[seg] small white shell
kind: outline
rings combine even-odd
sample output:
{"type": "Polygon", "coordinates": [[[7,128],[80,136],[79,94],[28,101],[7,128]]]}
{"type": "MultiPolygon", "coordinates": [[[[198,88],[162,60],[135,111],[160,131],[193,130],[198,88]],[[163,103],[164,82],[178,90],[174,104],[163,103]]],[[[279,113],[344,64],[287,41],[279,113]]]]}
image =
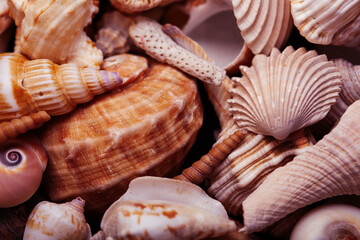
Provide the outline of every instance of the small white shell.
{"type": "Polygon", "coordinates": [[[314,51],[306,51],[303,47],[296,50],[289,46],[281,54],[278,49],[273,49],[269,57],[262,55],[256,55],[253,60],[251,68],[241,66],[240,68],[243,74],[242,78],[232,78],[235,84],[230,93],[234,99],[229,99],[230,111],[234,115],[234,119],[239,126],[253,132],[267,135],[271,135],[280,140],[285,138],[291,133],[297,130],[315,123],[325,117],[331,106],[336,100],[340,91],[341,81],[341,76],[333,62],[327,60],[325,55],[319,55],[314,51]]]}
{"type": "Polygon", "coordinates": [[[314,209],[301,218],[294,228],[291,234],[290,240],[294,240],[335,239],[360,239],[360,209],[356,207],[350,205],[340,204],[330,204],[328,205],[324,205],[315,209],[314,209]]]}

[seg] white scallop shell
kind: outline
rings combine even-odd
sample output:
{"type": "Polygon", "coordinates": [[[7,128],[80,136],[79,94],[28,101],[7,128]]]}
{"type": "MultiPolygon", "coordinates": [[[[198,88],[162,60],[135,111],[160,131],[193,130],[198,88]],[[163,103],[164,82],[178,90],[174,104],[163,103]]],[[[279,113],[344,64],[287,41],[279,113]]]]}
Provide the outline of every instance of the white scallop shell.
{"type": "Polygon", "coordinates": [[[249,68],[242,65],[241,70],[243,74],[242,78],[232,78],[235,84],[230,91],[233,98],[229,100],[230,106],[230,112],[234,114],[234,119],[238,125],[256,133],[271,135],[278,139],[284,139],[291,133],[299,129],[312,124],[322,119],[328,112],[332,104],[334,104],[340,91],[341,81],[341,76],[333,62],[327,60],[325,55],[319,55],[314,51],[307,51],[303,48],[296,50],[289,46],[281,54],[278,49],[273,49],[270,56],[260,55],[255,56],[252,62],[253,66],[249,68]]]}

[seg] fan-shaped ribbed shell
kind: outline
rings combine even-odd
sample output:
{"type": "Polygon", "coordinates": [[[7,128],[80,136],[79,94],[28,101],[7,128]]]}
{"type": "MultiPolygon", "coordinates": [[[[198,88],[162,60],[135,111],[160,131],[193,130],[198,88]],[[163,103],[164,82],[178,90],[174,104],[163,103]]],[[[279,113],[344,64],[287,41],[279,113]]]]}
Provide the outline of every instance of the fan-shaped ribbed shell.
{"type": "Polygon", "coordinates": [[[104,56],[111,56],[115,54],[124,53],[130,50],[131,40],[128,32],[130,26],[133,22],[132,18],[126,16],[117,11],[111,11],[113,12],[108,12],[103,15],[101,20],[99,24],[99,29],[95,37],[96,41],[96,46],[103,52],[104,56]]]}
{"type": "Polygon", "coordinates": [[[171,179],[154,177],[142,177],[131,181],[128,191],[106,211],[102,220],[101,225],[102,230],[106,238],[123,239],[127,237],[151,239],[201,239],[211,237],[220,236],[236,230],[236,226],[234,222],[228,219],[227,213],[221,203],[209,197],[201,188],[196,185],[181,181],[171,179]]]}
{"type": "Polygon", "coordinates": [[[195,81],[187,77],[182,73],[169,66],[153,63],[146,77],[127,85],[124,89],[99,97],[90,103],[78,108],[70,114],[50,123],[43,133],[41,139],[49,155],[49,166],[46,172],[46,187],[51,199],[58,201],[79,196],[85,199],[89,210],[103,211],[126,191],[129,182],[137,176],[148,175],[164,176],[178,173],[183,159],[193,142],[202,123],[202,108],[195,81]]]}
{"type": "Polygon", "coordinates": [[[232,0],[233,8],[235,17],[242,36],[246,44],[254,54],[258,54],[262,53],[268,55],[274,47],[279,48],[284,45],[288,38],[292,27],[292,21],[290,11],[290,2],[287,0],[232,0]]]}
{"type": "Polygon", "coordinates": [[[157,6],[163,6],[179,0],[110,0],[111,4],[117,9],[121,12],[127,13],[130,14],[134,13],[148,10],[157,6]]]}
{"type": "Polygon", "coordinates": [[[93,16],[98,10],[97,6],[93,2],[93,0],[79,0],[75,1],[61,0],[47,1],[49,0],[9,0],[10,16],[14,18],[15,22],[18,27],[17,32],[17,39],[15,49],[32,59],[37,59],[42,58],[49,59],[58,64],[69,63],[74,63],[81,67],[95,66],[99,67],[103,59],[102,53],[95,45],[82,29],[90,23],[93,16]]]}
{"type": "Polygon", "coordinates": [[[360,131],[359,127],[360,111],[360,101],[358,100],[349,107],[340,120],[337,126],[327,135],[312,147],[308,148],[306,152],[296,157],[289,163],[283,167],[279,168],[269,175],[261,185],[243,202],[245,230],[250,232],[259,231],[270,225],[290,213],[302,207],[323,199],[339,195],[348,195],[353,194],[360,195],[360,131]]]}
{"type": "Polygon", "coordinates": [[[241,70],[243,74],[242,78],[232,78],[235,84],[230,91],[233,98],[229,101],[234,118],[239,127],[244,127],[248,130],[254,132],[267,135],[271,135],[278,139],[284,139],[291,133],[299,129],[312,124],[322,119],[330,109],[331,105],[335,103],[337,97],[340,91],[341,81],[341,76],[333,62],[327,60],[325,55],[319,55],[314,51],[306,51],[303,47],[295,51],[292,47],[287,47],[281,54],[278,49],[273,49],[270,56],[260,55],[255,56],[250,68],[242,66],[241,70]]]}
{"type": "Polygon", "coordinates": [[[22,55],[14,53],[5,53],[0,55],[0,69],[1,73],[0,86],[0,122],[7,121],[40,111],[45,111],[50,115],[59,115],[67,113],[74,109],[77,104],[90,101],[94,96],[119,86],[124,82],[117,72],[100,71],[94,68],[80,68],[73,64],[68,64],[58,65],[46,59],[28,60],[22,55]]]}
{"type": "Polygon", "coordinates": [[[301,35],[303,35],[309,42],[326,45],[329,44],[337,45],[356,46],[360,45],[360,0],[323,0],[319,1],[307,0],[292,0],[291,3],[291,11],[294,21],[295,26],[299,29],[301,35]]]}
{"type": "MultiPolygon", "coordinates": [[[[258,135],[249,132],[243,141],[214,171],[210,178],[208,192],[217,199],[223,203],[228,212],[234,215],[239,215],[243,212],[241,206],[243,201],[256,189],[273,170],[283,165],[292,160],[294,156],[298,155],[304,152],[313,142],[311,134],[308,130],[299,130],[283,140],[277,140],[270,136],[258,135]]],[[[225,136],[236,128],[236,124],[231,128],[224,128],[221,135],[225,136]]]]}

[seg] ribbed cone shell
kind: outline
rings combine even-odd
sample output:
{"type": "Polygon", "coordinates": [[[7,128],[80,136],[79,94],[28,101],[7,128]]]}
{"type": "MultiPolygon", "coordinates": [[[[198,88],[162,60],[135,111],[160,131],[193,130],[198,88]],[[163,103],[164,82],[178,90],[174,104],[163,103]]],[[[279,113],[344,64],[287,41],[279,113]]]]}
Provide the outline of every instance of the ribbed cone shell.
{"type": "Polygon", "coordinates": [[[234,119],[241,129],[243,127],[248,130],[256,133],[273,136],[278,139],[284,139],[291,133],[304,127],[311,125],[325,117],[330,109],[331,105],[335,103],[340,91],[341,83],[341,75],[333,62],[327,60],[326,55],[319,55],[314,51],[307,51],[302,47],[295,51],[290,45],[281,54],[278,49],[273,49],[270,56],[260,55],[255,56],[250,68],[242,66],[241,70],[243,74],[242,78],[232,78],[235,86],[229,90],[233,99],[229,99],[230,107],[230,112],[234,115],[234,119]]]}
{"type": "Polygon", "coordinates": [[[134,13],[148,10],[157,6],[163,6],[179,0],[145,0],[147,1],[141,0],[110,0],[111,4],[117,9],[121,12],[127,13],[130,14],[134,13]]]}
{"type": "MultiPolygon", "coordinates": [[[[308,130],[299,130],[283,140],[277,140],[271,136],[257,135],[249,132],[241,143],[219,166],[215,168],[213,173],[209,180],[208,192],[217,199],[222,202],[229,213],[235,215],[241,215],[242,211],[242,203],[264,180],[274,169],[284,165],[298,155],[306,151],[307,147],[311,146],[314,142],[310,133],[308,130]]],[[[220,139],[225,136],[237,126],[231,128],[225,128],[220,135],[220,139]]]]}
{"type": "Polygon", "coordinates": [[[82,29],[91,22],[93,14],[99,10],[94,4],[92,0],[69,1],[65,0],[56,0],[52,1],[44,0],[29,1],[9,0],[10,14],[15,20],[16,25],[18,26],[17,35],[16,50],[32,59],[41,59],[39,58],[49,59],[58,64],[69,63],[74,63],[81,67],[95,66],[99,67],[103,59],[101,51],[95,47],[95,45],[82,29]]]}
{"type": "Polygon", "coordinates": [[[354,47],[360,45],[360,1],[356,0],[321,0],[317,1],[307,0],[302,1],[291,1],[291,11],[295,25],[303,36],[311,43],[326,45],[330,44],[335,45],[344,45],[354,47]]]}
{"type": "Polygon", "coordinates": [[[233,8],[235,17],[242,36],[246,44],[254,54],[258,54],[262,53],[268,55],[274,47],[281,48],[286,42],[290,34],[292,26],[292,20],[290,12],[290,2],[287,0],[232,0],[233,8]]]}
{"type": "Polygon", "coordinates": [[[44,183],[51,199],[58,201],[79,196],[85,199],[89,210],[101,212],[124,193],[130,181],[136,177],[143,175],[171,176],[176,174],[180,169],[184,157],[193,143],[197,133],[202,123],[202,108],[195,81],[190,79],[180,72],[168,66],[154,63],[145,78],[137,81],[118,91],[100,97],[88,104],[77,108],[73,113],[51,122],[48,127],[44,129],[41,139],[49,155],[49,162],[44,183]]]}
{"type": "Polygon", "coordinates": [[[314,146],[308,148],[306,152],[296,157],[289,163],[283,167],[279,168],[269,175],[263,183],[243,202],[245,230],[250,232],[259,231],[270,225],[290,213],[302,207],[323,199],[339,195],[343,195],[360,194],[360,131],[358,122],[360,118],[360,101],[357,101],[349,107],[334,129],[314,146]]]}

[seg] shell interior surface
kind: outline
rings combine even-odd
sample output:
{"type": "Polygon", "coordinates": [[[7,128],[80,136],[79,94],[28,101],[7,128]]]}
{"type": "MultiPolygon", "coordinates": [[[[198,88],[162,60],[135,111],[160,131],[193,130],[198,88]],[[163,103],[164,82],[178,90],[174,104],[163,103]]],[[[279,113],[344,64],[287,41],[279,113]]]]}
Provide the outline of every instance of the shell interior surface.
{"type": "Polygon", "coordinates": [[[95,45],[82,29],[91,22],[94,13],[99,10],[92,0],[83,0],[77,1],[59,0],[51,1],[43,0],[29,1],[9,0],[10,16],[14,19],[17,26],[17,38],[15,50],[26,55],[32,59],[49,59],[58,64],[68,63],[72,63],[76,64],[80,67],[99,67],[103,59],[102,53],[95,45]]]}
{"type": "Polygon", "coordinates": [[[342,204],[328,204],[316,208],[309,212],[299,220],[292,231],[290,239],[293,240],[302,240],[325,239],[360,239],[360,209],[354,206],[342,204]]]}
{"type": "Polygon", "coordinates": [[[7,207],[12,207],[20,204],[26,201],[35,193],[39,186],[42,178],[43,173],[47,165],[47,154],[42,146],[36,138],[30,136],[20,139],[13,139],[0,146],[0,208],[7,207]]]}
{"type": "MultiPolygon", "coordinates": [[[[49,165],[46,175],[47,189],[51,199],[58,201],[64,199],[80,196],[87,201],[87,206],[89,210],[103,211],[126,191],[128,185],[133,178],[144,175],[169,176],[174,175],[179,171],[183,158],[195,140],[196,135],[202,123],[202,108],[195,81],[174,68],[151,61],[149,69],[145,76],[137,80],[118,91],[98,97],[88,104],[79,107],[72,113],[53,121],[43,130],[41,139],[49,155],[49,165]]],[[[140,64],[138,68],[143,68],[143,61],[131,61],[140,64]]],[[[130,67],[125,63],[124,68],[130,67]]]]}
{"type": "Polygon", "coordinates": [[[304,153],[297,156],[290,162],[283,167],[277,169],[269,175],[261,185],[243,202],[245,230],[249,232],[259,231],[270,225],[290,213],[300,208],[323,199],[340,195],[349,195],[353,194],[360,195],[360,175],[359,171],[360,145],[360,131],[358,123],[360,116],[360,101],[358,100],[348,108],[338,123],[331,132],[313,146],[309,147],[304,153]]]}
{"type": "Polygon", "coordinates": [[[141,0],[114,0],[110,0],[111,4],[117,9],[121,12],[128,13],[126,14],[131,14],[151,9],[157,6],[163,6],[179,0],[145,0],[147,1],[141,0]]]}
{"type": "Polygon", "coordinates": [[[236,229],[235,223],[229,220],[226,212],[222,205],[217,201],[211,198],[200,188],[196,185],[181,181],[166,178],[148,177],[142,177],[131,181],[128,191],[106,211],[101,223],[101,227],[107,237],[118,239],[124,238],[125,236],[139,238],[144,237],[150,239],[201,239],[209,237],[221,236],[236,229]]]}
{"type": "Polygon", "coordinates": [[[275,47],[269,57],[262,55],[258,55],[253,58],[253,65],[249,68],[244,66],[240,67],[243,74],[242,78],[233,77],[234,87],[229,90],[232,97],[229,101],[230,107],[230,111],[233,115],[235,121],[240,127],[259,134],[271,135],[280,140],[285,138],[291,133],[297,130],[315,123],[325,117],[330,109],[331,105],[335,103],[340,91],[341,81],[341,75],[333,62],[327,60],[325,55],[319,55],[314,51],[307,51],[302,47],[295,51],[290,45],[281,53],[275,47]]]}
{"type": "Polygon", "coordinates": [[[291,1],[291,12],[294,19],[294,24],[299,30],[301,35],[303,35],[309,42],[326,45],[330,44],[334,45],[359,46],[360,42],[360,0],[323,0],[319,1],[305,0],[303,1],[291,1]]]}

